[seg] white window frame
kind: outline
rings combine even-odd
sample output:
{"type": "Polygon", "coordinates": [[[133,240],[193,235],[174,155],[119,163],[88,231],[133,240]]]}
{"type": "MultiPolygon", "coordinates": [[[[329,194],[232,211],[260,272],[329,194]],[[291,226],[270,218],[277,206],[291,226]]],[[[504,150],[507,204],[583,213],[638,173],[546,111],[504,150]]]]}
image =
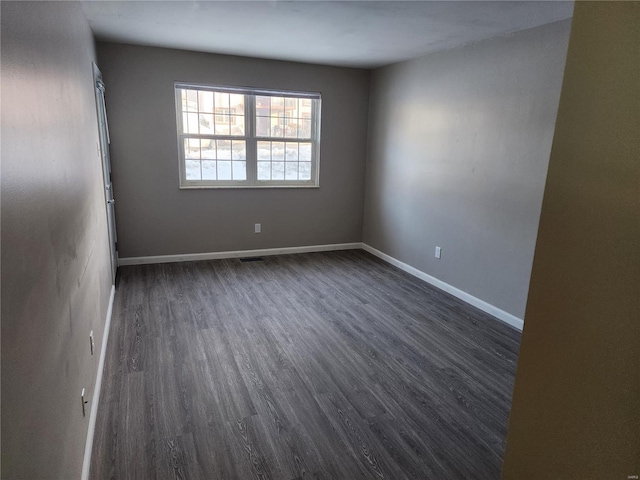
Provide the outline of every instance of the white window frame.
{"type": "Polygon", "coordinates": [[[204,85],[180,82],[175,82],[174,87],[176,107],[176,126],[178,145],[179,169],[179,189],[234,188],[319,188],[320,139],[321,111],[321,97],[319,93],[313,92],[286,91],[280,90],[266,90],[253,88],[204,85]],[[183,123],[181,89],[198,90],[226,93],[241,94],[245,96],[244,103],[245,135],[189,134],[183,132],[183,123]],[[186,173],[184,139],[193,138],[220,140],[242,140],[246,142],[246,180],[186,180],[186,173]],[[311,99],[311,136],[309,140],[304,139],[280,137],[257,137],[256,132],[256,96],[270,96],[311,99]],[[288,142],[296,142],[311,143],[311,175],[309,180],[258,180],[258,176],[257,141],[288,142]]]}

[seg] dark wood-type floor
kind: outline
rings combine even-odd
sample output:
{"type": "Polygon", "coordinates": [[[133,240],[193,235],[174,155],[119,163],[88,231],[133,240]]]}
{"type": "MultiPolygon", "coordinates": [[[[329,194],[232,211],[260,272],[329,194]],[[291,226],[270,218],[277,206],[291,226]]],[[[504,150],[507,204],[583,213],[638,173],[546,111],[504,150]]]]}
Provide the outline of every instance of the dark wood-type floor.
{"type": "Polygon", "coordinates": [[[519,343],[518,331],[360,250],[351,251],[267,257],[262,261],[243,262],[238,259],[128,267],[121,268],[110,333],[92,457],[91,478],[96,479],[363,479],[499,479],[519,343]]]}

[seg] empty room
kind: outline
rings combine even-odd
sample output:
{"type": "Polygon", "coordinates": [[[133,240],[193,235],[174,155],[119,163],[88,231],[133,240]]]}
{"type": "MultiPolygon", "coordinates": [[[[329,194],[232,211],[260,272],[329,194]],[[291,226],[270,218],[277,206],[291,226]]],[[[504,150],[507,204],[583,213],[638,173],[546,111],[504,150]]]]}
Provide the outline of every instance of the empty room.
{"type": "Polygon", "coordinates": [[[638,479],[640,466],[640,2],[594,1],[1,1],[1,479],[418,479],[455,480],[638,479]]]}

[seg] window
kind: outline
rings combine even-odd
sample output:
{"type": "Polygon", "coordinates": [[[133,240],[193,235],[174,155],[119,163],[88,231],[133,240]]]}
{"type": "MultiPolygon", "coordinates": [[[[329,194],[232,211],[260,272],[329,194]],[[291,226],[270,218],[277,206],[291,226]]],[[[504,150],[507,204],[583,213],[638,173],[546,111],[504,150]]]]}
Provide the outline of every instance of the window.
{"type": "Polygon", "coordinates": [[[176,83],[175,87],[181,188],[234,187],[291,187],[318,186],[320,111],[320,95],[315,93],[279,92],[237,88],[200,86],[176,83]]]}

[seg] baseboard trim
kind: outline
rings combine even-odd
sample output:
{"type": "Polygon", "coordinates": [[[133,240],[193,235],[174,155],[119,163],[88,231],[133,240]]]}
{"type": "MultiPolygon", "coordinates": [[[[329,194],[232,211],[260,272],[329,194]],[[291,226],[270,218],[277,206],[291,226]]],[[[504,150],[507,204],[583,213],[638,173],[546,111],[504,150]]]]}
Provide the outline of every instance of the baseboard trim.
{"type": "Polygon", "coordinates": [[[118,262],[119,266],[132,265],[166,263],[192,261],[247,257],[266,256],[274,255],[304,253],[357,249],[363,248],[360,242],[351,243],[331,244],[294,247],[289,247],[262,249],[231,251],[171,255],[151,256],[119,258],[118,262]]]}
{"type": "Polygon", "coordinates": [[[491,315],[517,329],[522,331],[524,323],[523,320],[480,299],[432,276],[378,250],[363,242],[362,249],[414,276],[442,290],[491,315]]]}
{"type": "Polygon", "coordinates": [[[112,284],[106,317],[97,374],[96,378],[91,406],[87,436],[86,440],[81,480],[87,480],[89,477],[93,442],[94,438],[99,401],[107,346],[113,309],[115,294],[115,286],[112,284]]]}

